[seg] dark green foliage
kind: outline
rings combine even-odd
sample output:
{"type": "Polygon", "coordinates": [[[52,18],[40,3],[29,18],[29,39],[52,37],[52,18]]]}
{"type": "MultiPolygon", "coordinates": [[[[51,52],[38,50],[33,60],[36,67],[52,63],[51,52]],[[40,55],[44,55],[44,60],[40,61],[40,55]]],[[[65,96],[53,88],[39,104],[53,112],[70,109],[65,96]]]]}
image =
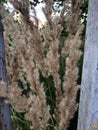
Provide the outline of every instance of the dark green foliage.
{"type": "Polygon", "coordinates": [[[13,40],[12,36],[10,35],[8,36],[10,41],[12,42],[13,40]]]}
{"type": "Polygon", "coordinates": [[[36,5],[42,2],[43,1],[36,0],[32,0],[34,1],[30,1],[31,9],[32,7],[33,6],[38,6],[36,5]]]}
{"type": "Polygon", "coordinates": [[[68,35],[67,26],[67,22],[64,20],[61,25],[62,25],[63,29],[61,33],[61,38],[62,36],[67,37],[68,35]]]}
{"type": "Polygon", "coordinates": [[[74,115],[74,119],[73,117],[71,121],[69,124],[69,126],[67,130],[77,130],[77,124],[78,118],[77,120],[78,115],[78,111],[76,111],[74,115]]]}
{"type": "Polygon", "coordinates": [[[4,0],[0,0],[0,3],[6,3],[8,1],[4,0]]]}
{"type": "Polygon", "coordinates": [[[88,1],[90,0],[84,0],[84,2],[80,8],[81,10],[80,19],[84,20],[83,21],[83,23],[85,26],[87,22],[87,18],[88,8],[88,1]]]}
{"type": "Polygon", "coordinates": [[[40,82],[43,83],[44,83],[44,88],[46,95],[47,106],[48,104],[50,107],[50,112],[51,118],[49,120],[48,124],[49,124],[47,128],[47,130],[54,130],[55,122],[53,115],[55,111],[56,105],[56,90],[54,86],[53,77],[51,75],[47,78],[44,77],[41,73],[42,72],[38,72],[40,73],[40,82]]]}
{"type": "Polygon", "coordinates": [[[25,81],[25,85],[24,82],[22,82],[19,78],[18,82],[18,86],[22,89],[22,95],[25,95],[27,98],[29,95],[30,90],[31,92],[30,88],[30,84],[26,81],[26,78],[25,79],[26,83],[25,81]]]}
{"type": "MultiPolygon", "coordinates": [[[[80,49],[83,53],[84,55],[84,48],[85,40],[86,26],[87,20],[88,6],[88,0],[85,0],[81,7],[80,8],[81,10],[80,19],[84,20],[83,21],[82,25],[83,23],[84,25],[84,29],[81,34],[81,38],[82,42],[80,49]],[[84,14],[85,14],[85,15],[84,16],[84,14]]],[[[80,58],[80,59],[77,64],[79,69],[79,77],[77,81],[78,84],[81,84],[81,80],[82,70],[83,58],[83,54],[80,58]]]]}
{"type": "MultiPolygon", "coordinates": [[[[59,74],[60,76],[61,82],[62,84],[64,80],[65,70],[64,72],[65,68],[65,58],[61,56],[60,55],[59,62],[60,67],[59,70],[59,74]]],[[[61,86],[62,86],[62,85],[61,84],[61,86]]]]}
{"type": "Polygon", "coordinates": [[[12,125],[12,129],[15,130],[32,130],[30,129],[31,123],[32,122],[27,121],[24,116],[25,113],[23,112],[17,112],[12,108],[11,107],[11,111],[12,125]]]}

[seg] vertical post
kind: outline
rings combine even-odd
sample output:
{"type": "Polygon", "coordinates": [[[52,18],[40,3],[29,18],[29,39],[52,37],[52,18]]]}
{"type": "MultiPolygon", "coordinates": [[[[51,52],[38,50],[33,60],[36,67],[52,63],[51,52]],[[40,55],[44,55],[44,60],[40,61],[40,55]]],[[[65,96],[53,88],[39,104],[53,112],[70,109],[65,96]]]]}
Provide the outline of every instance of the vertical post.
{"type": "Polygon", "coordinates": [[[12,130],[11,125],[11,119],[9,105],[6,101],[5,103],[5,100],[7,97],[6,98],[7,94],[6,96],[7,86],[7,76],[6,71],[5,56],[4,46],[3,31],[3,26],[1,22],[1,16],[0,18],[0,130],[12,130]]]}
{"type": "Polygon", "coordinates": [[[80,99],[79,110],[78,125],[78,129],[76,130],[95,130],[93,126],[96,125],[97,130],[98,128],[98,0],[89,0],[88,15],[87,22],[86,37],[85,46],[84,57],[83,70],[82,75],[81,90],[80,99]]]}

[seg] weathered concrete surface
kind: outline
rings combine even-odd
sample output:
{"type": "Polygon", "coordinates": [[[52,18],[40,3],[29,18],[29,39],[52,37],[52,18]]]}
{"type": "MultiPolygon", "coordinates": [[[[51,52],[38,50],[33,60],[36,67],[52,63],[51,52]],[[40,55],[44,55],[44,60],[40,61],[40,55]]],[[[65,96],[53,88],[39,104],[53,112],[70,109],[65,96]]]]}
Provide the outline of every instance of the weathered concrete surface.
{"type": "Polygon", "coordinates": [[[5,56],[4,46],[3,31],[3,26],[1,22],[1,18],[0,20],[0,130],[12,130],[11,125],[11,118],[10,113],[9,104],[5,102],[6,97],[7,99],[6,95],[6,91],[4,90],[7,90],[7,76],[6,71],[5,56]]]}
{"type": "Polygon", "coordinates": [[[89,0],[88,16],[87,23],[86,35],[85,50],[84,56],[83,71],[82,76],[81,91],[80,98],[79,111],[78,126],[78,130],[90,130],[90,127],[94,125],[92,124],[98,124],[98,0],[89,0]]]}

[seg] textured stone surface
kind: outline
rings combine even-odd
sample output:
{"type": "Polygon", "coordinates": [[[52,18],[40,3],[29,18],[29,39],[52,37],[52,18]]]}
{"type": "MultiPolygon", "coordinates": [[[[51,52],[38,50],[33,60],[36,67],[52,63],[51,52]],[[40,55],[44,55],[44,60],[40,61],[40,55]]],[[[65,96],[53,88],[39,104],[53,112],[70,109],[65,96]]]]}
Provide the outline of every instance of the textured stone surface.
{"type": "Polygon", "coordinates": [[[82,80],[81,87],[80,102],[79,109],[78,126],[78,130],[89,130],[92,125],[98,123],[98,68],[97,63],[98,65],[98,1],[96,0],[89,0],[88,16],[87,23],[86,36],[85,47],[84,60],[83,67],[82,80]]]}
{"type": "Polygon", "coordinates": [[[5,102],[6,96],[7,81],[6,69],[5,58],[4,44],[3,33],[3,26],[0,20],[0,130],[12,130],[11,125],[11,120],[10,113],[9,104],[5,102]],[[4,90],[4,94],[3,92],[4,90]]]}

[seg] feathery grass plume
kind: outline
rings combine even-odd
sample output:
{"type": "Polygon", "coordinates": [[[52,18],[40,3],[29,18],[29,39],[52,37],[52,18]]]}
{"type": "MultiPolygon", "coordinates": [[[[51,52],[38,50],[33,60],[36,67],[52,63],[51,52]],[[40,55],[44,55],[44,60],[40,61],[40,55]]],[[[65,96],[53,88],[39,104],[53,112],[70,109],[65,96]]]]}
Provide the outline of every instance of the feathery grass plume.
{"type": "Polygon", "coordinates": [[[70,21],[71,19],[70,23],[70,27],[69,28],[71,33],[76,33],[76,32],[79,27],[79,22],[80,8],[81,4],[82,6],[83,0],[72,0],[71,3],[72,4],[71,7],[71,13],[70,11],[71,15],[71,17],[70,21]]]}
{"type": "Polygon", "coordinates": [[[26,50],[26,49],[23,48],[23,53],[20,53],[24,55],[20,55],[23,57],[22,63],[24,67],[23,67],[25,75],[26,73],[27,80],[28,80],[30,84],[30,88],[33,93],[34,94],[30,93],[30,97],[29,95],[27,106],[28,104],[28,111],[26,115],[26,118],[30,120],[31,122],[32,120],[33,128],[38,130],[41,129],[45,129],[47,127],[47,123],[50,117],[49,112],[49,106],[47,106],[46,101],[46,97],[44,89],[43,84],[42,85],[39,81],[39,74],[38,70],[32,61],[32,58],[31,61],[28,57],[26,50]],[[24,54],[25,52],[26,54],[24,54]]]}
{"type": "MultiPolygon", "coordinates": [[[[7,46],[6,50],[7,54],[7,63],[8,67],[7,67],[10,86],[9,90],[10,100],[13,98],[12,102],[18,111],[18,105],[20,111],[24,110],[28,112],[25,115],[28,120],[32,121],[32,126],[34,130],[42,130],[42,129],[46,130],[50,116],[49,113],[50,110],[48,105],[46,103],[46,96],[43,84],[39,81],[39,69],[43,75],[47,77],[47,76],[52,75],[54,83],[56,90],[56,106],[54,116],[57,125],[53,128],[57,130],[62,130],[67,129],[69,122],[73,115],[73,114],[77,107],[76,101],[76,97],[78,88],[78,86],[76,82],[78,77],[78,73],[77,62],[79,60],[81,53],[79,49],[81,43],[79,34],[82,32],[80,28],[78,32],[76,28],[70,30],[68,38],[64,42],[65,44],[62,49],[61,53],[59,53],[59,47],[60,41],[59,41],[63,27],[61,26],[62,22],[66,17],[65,12],[67,8],[69,0],[65,1],[63,8],[59,16],[55,18],[52,18],[52,10],[53,0],[44,0],[45,6],[43,9],[47,22],[47,23],[43,30],[42,29],[43,35],[40,31],[38,26],[39,22],[36,15],[35,9],[33,8],[34,15],[31,20],[29,13],[29,4],[28,0],[10,0],[14,7],[20,12],[21,17],[21,23],[15,22],[12,16],[14,14],[6,16],[3,20],[4,26],[6,31],[5,33],[7,46]],[[22,92],[17,85],[17,80],[24,82],[24,76],[26,77],[26,81],[30,83],[30,90],[29,94],[27,98],[21,94],[22,92]],[[65,75],[64,80],[61,87],[61,82],[60,75],[58,72],[60,67],[59,63],[60,55],[64,54],[66,62],[65,70],[65,75]],[[45,54],[45,47],[42,40],[41,35],[43,36],[45,45],[48,44],[48,48],[45,54]],[[19,104],[24,100],[23,107],[19,104]],[[73,31],[75,35],[72,34],[73,31]],[[14,102],[15,99],[15,104],[14,102]]],[[[70,24],[76,25],[78,21],[71,21],[70,24]]],[[[74,16],[70,12],[70,17],[74,16]]],[[[78,16],[78,14],[80,13],[76,12],[78,16]]],[[[71,6],[77,6],[76,5],[71,6]]]]}
{"type": "Polygon", "coordinates": [[[9,83],[10,86],[9,86],[9,100],[12,103],[13,106],[17,111],[24,111],[24,110],[29,112],[27,112],[26,117],[27,119],[30,119],[30,121],[32,121],[33,127],[33,128],[38,130],[39,129],[45,129],[47,126],[48,123],[47,123],[49,119],[50,116],[49,116],[49,106],[47,106],[47,104],[46,104],[46,96],[44,90],[43,84],[42,84],[39,82],[39,74],[38,74],[38,69],[36,68],[36,65],[34,65],[34,63],[33,63],[33,56],[32,48],[31,48],[31,44],[28,43],[28,39],[27,39],[28,37],[25,37],[24,33],[25,33],[24,29],[21,28],[20,24],[18,24],[17,22],[15,23],[15,21],[12,19],[12,21],[10,19],[9,15],[3,20],[3,22],[5,26],[5,30],[7,30],[7,27],[9,27],[10,28],[10,31],[8,30],[7,34],[5,34],[6,35],[6,37],[9,37],[9,34],[11,36],[12,39],[6,39],[6,43],[8,43],[8,40],[9,40],[10,44],[12,44],[9,46],[9,44],[6,46],[6,52],[7,52],[7,65],[8,65],[7,69],[9,73],[8,73],[9,81],[11,81],[9,83]],[[19,89],[19,87],[17,86],[17,82],[19,79],[24,80],[22,79],[23,78],[23,75],[27,76],[27,80],[29,81],[30,85],[31,92],[33,92],[33,96],[32,93],[29,94],[29,98],[27,98],[24,95],[22,95],[22,91],[19,89]],[[10,28],[9,26],[12,26],[13,28],[10,28]],[[13,32],[13,29],[16,30],[13,32]],[[7,23],[9,26],[7,26],[7,23]],[[36,117],[36,120],[35,120],[35,117],[36,117]],[[11,21],[9,22],[9,20],[11,21]],[[17,41],[17,39],[19,40],[17,41]],[[34,108],[35,110],[33,110],[34,108]],[[34,112],[32,113],[32,111],[34,112]],[[9,25],[8,22],[9,22],[9,25]],[[17,33],[17,35],[16,34],[17,33]],[[29,115],[30,114],[30,116],[29,115]]]}
{"type": "Polygon", "coordinates": [[[53,0],[44,0],[45,4],[45,8],[43,8],[43,11],[45,15],[49,26],[52,28],[52,17],[51,19],[52,10],[53,0]]]}
{"type": "Polygon", "coordinates": [[[15,25],[15,21],[13,19],[13,12],[11,15],[6,11],[3,9],[3,13],[5,14],[2,21],[4,25],[4,28],[6,31],[4,34],[5,45],[6,49],[5,47],[6,55],[6,59],[8,79],[8,96],[10,103],[12,103],[14,108],[19,111],[24,111],[26,108],[27,104],[27,100],[25,96],[21,96],[22,92],[17,86],[17,81],[19,78],[19,64],[21,64],[18,59],[18,55],[17,51],[15,47],[16,46],[15,43],[17,43],[17,39],[15,42],[14,38],[15,40],[18,36],[19,43],[20,41],[20,40],[19,36],[15,35],[18,33],[21,37],[21,32],[17,30],[21,29],[20,28],[18,24],[16,23],[15,25]],[[13,29],[15,30],[17,31],[13,31],[13,29]],[[14,35],[11,35],[12,34],[14,35]]]}
{"type": "Polygon", "coordinates": [[[28,118],[31,122],[32,120],[33,128],[36,129],[46,129],[48,124],[48,121],[50,117],[49,110],[49,106],[47,106],[46,101],[46,97],[45,92],[43,86],[44,85],[40,83],[38,79],[39,79],[39,74],[37,69],[32,70],[35,71],[31,74],[33,75],[32,79],[34,83],[32,87],[31,85],[32,89],[31,87],[32,90],[35,94],[32,95],[31,93],[30,96],[28,99],[28,113],[26,114],[27,120],[28,118]],[[35,89],[35,90],[33,89],[34,87],[35,89]],[[35,121],[36,119],[37,121],[37,122],[35,121]],[[39,128],[36,128],[37,127],[39,128]]]}
{"type": "Polygon", "coordinates": [[[26,96],[22,95],[22,91],[18,86],[14,86],[17,84],[13,82],[13,85],[12,83],[10,87],[9,85],[9,89],[8,93],[9,101],[11,104],[13,108],[14,109],[19,112],[25,112],[26,111],[28,107],[27,104],[27,100],[26,96]]]}
{"type": "Polygon", "coordinates": [[[68,0],[64,0],[63,3],[63,7],[60,14],[60,18],[61,22],[64,21],[65,17],[65,13],[68,7],[68,3],[71,1],[68,0]]]}
{"type": "MultiPolygon", "coordinates": [[[[47,5],[43,10],[47,20],[49,19],[49,26],[48,26],[46,31],[45,32],[45,37],[47,41],[48,41],[50,46],[49,51],[47,54],[47,56],[50,68],[48,69],[51,69],[50,72],[53,76],[54,82],[56,89],[56,104],[55,117],[57,125],[58,128],[56,129],[62,130],[65,128],[67,128],[69,119],[72,117],[76,107],[77,106],[75,102],[76,102],[75,100],[77,92],[78,87],[76,87],[76,81],[78,77],[78,69],[76,66],[76,64],[80,57],[80,53],[81,54],[79,50],[80,45],[80,41],[79,32],[77,32],[76,36],[68,36],[72,39],[70,41],[70,38],[68,42],[71,42],[72,44],[67,43],[69,44],[66,45],[70,47],[66,49],[69,49],[69,55],[66,61],[66,76],[65,81],[63,87],[64,85],[63,91],[65,92],[62,92],[61,87],[61,83],[60,78],[58,72],[59,66],[59,62],[58,45],[58,38],[60,33],[62,29],[60,23],[59,25],[60,20],[59,22],[60,19],[57,20],[57,23],[52,21],[52,17],[50,21],[51,14],[51,10],[48,16],[47,13],[47,5]],[[68,58],[69,60],[70,63],[68,63],[68,58]],[[72,100],[71,102],[70,104],[70,100],[72,100]],[[67,104],[68,108],[66,106],[67,104]],[[74,86],[73,88],[71,87],[74,86]],[[70,92],[72,91],[73,93],[70,92]],[[72,93],[72,98],[71,96],[72,93]],[[68,67],[69,65],[69,69],[68,67]],[[67,90],[68,88],[68,92],[67,90]],[[72,113],[71,111],[72,109],[72,113]],[[61,112],[61,116],[60,114],[61,112]],[[70,116],[69,114],[70,112],[70,116]]],[[[65,5],[61,12],[61,18],[65,17],[64,16],[64,12],[63,11],[67,8],[65,5]]],[[[49,3],[50,1],[48,1],[48,5],[52,6],[51,2],[49,5],[49,3]]],[[[49,8],[52,9],[52,7],[49,8]]],[[[68,53],[68,50],[67,51],[68,53]]]]}
{"type": "Polygon", "coordinates": [[[91,127],[90,125],[90,129],[88,130],[98,130],[98,124],[94,123],[96,124],[93,124],[91,127]]]}
{"type": "Polygon", "coordinates": [[[28,3],[28,0],[20,1],[10,0],[10,1],[17,10],[20,11],[21,18],[23,26],[25,32],[25,36],[30,38],[28,42],[31,43],[30,45],[32,49],[33,53],[33,58],[35,61],[40,70],[42,71],[43,75],[45,75],[46,77],[47,73],[47,66],[45,60],[44,62],[45,57],[44,59],[43,48],[41,42],[42,42],[41,37],[39,31],[39,22],[37,18],[35,9],[33,7],[33,11],[34,15],[32,17],[33,21],[31,21],[29,14],[29,7],[28,9],[29,4],[25,4],[28,3]],[[27,9],[27,14],[26,12],[27,9]],[[18,6],[17,4],[18,2],[18,6]],[[32,38],[31,36],[32,34],[32,38]]]}
{"type": "MultiPolygon", "coordinates": [[[[56,90],[56,104],[55,115],[54,113],[55,117],[55,119],[58,126],[59,122],[59,116],[58,112],[59,114],[58,108],[60,100],[61,102],[62,93],[61,86],[61,82],[60,77],[58,73],[59,67],[59,58],[60,56],[58,52],[59,44],[59,40],[60,34],[62,30],[61,23],[60,25],[61,20],[58,16],[55,20],[55,22],[53,18],[52,20],[52,2],[51,0],[49,1],[44,1],[46,5],[44,9],[43,7],[43,11],[48,22],[47,25],[44,35],[46,41],[48,42],[49,46],[49,51],[47,53],[47,57],[48,61],[49,69],[50,74],[53,76],[54,83],[56,90]]],[[[65,6],[64,7],[65,9],[65,6]]]]}
{"type": "Polygon", "coordinates": [[[16,49],[12,49],[12,51],[10,47],[10,49],[7,47],[6,48],[6,60],[7,64],[8,78],[8,82],[9,80],[8,85],[9,85],[8,88],[8,95],[9,101],[12,105],[15,110],[21,112],[25,111],[27,108],[27,98],[23,95],[22,94],[22,90],[18,87],[18,83],[16,82],[20,79],[18,78],[22,78],[20,76],[20,70],[21,70],[19,65],[22,63],[19,61],[18,53],[15,52],[18,52],[14,50],[16,49]],[[7,48],[8,49],[11,51],[8,52],[7,48]],[[11,54],[12,56],[12,57],[10,56],[11,54]]]}
{"type": "Polygon", "coordinates": [[[28,19],[29,21],[29,0],[21,0],[23,1],[19,0],[9,0],[9,2],[11,2],[16,9],[20,11],[24,16],[25,14],[28,19]]]}
{"type": "MultiPolygon", "coordinates": [[[[80,36],[79,36],[83,28],[84,27],[80,27],[80,28],[77,32],[75,36],[68,36],[72,39],[69,40],[69,55],[66,60],[66,66],[65,77],[63,85],[63,94],[62,99],[59,105],[60,117],[60,119],[59,130],[63,130],[67,128],[70,120],[72,118],[75,111],[77,107],[76,100],[77,91],[79,87],[77,84],[78,72],[78,70],[77,63],[81,55],[81,51],[79,50],[81,43],[80,36]]],[[[65,51],[66,49],[66,45],[68,46],[68,44],[66,44],[65,47],[65,51]]]]}

